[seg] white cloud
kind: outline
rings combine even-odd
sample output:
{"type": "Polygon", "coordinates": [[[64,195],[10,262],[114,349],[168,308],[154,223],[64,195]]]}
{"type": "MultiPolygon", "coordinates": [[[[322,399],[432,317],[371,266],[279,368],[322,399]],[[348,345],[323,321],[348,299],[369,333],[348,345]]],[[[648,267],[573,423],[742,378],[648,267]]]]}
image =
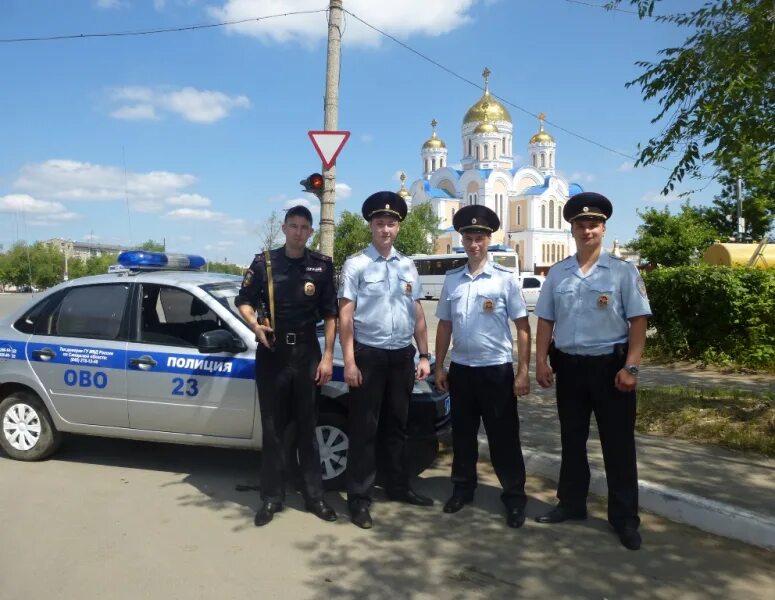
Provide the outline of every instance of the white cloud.
{"type": "Polygon", "coordinates": [[[202,207],[211,206],[211,202],[209,198],[196,194],[180,194],[180,195],[168,198],[166,201],[170,205],[186,207],[202,207]]]}
{"type": "Polygon", "coordinates": [[[58,202],[39,200],[27,194],[11,194],[4,196],[0,196],[0,213],[18,213],[23,214],[26,222],[32,225],[51,225],[79,218],[78,214],[67,210],[65,206],[58,202]]]}
{"type": "Polygon", "coordinates": [[[617,169],[618,172],[629,172],[633,170],[634,168],[634,163],[631,161],[626,161],[619,165],[617,169]]]}
{"type": "Polygon", "coordinates": [[[677,195],[671,194],[664,196],[660,192],[656,191],[647,191],[641,198],[641,202],[647,204],[665,204],[677,201],[681,200],[677,195]]]}
{"type": "MultiPolygon", "coordinates": [[[[284,43],[300,43],[306,47],[326,39],[327,34],[326,13],[303,14],[255,21],[256,17],[306,10],[321,9],[321,0],[226,0],[223,5],[210,8],[210,15],[220,21],[251,19],[247,22],[231,26],[227,30],[237,33],[257,37],[265,42],[284,43]]],[[[404,38],[418,34],[432,36],[443,35],[472,21],[469,11],[477,0],[391,0],[388,9],[384,3],[373,0],[347,0],[345,7],[373,26],[397,37],[404,38]]],[[[375,46],[381,43],[383,36],[345,13],[344,44],[375,46]]]]}
{"type": "Polygon", "coordinates": [[[251,107],[249,99],[243,95],[230,96],[219,91],[201,90],[191,87],[172,89],[163,87],[128,86],[111,90],[110,95],[111,100],[122,105],[109,114],[115,118],[129,120],[158,119],[160,113],[169,113],[176,114],[189,121],[199,123],[212,123],[226,118],[234,109],[251,107]]]}
{"type": "Polygon", "coordinates": [[[157,213],[162,211],[164,207],[160,201],[154,200],[130,200],[130,207],[132,212],[141,213],[157,213]]]}
{"type": "Polygon", "coordinates": [[[94,4],[97,8],[102,9],[109,9],[120,8],[126,4],[121,0],[94,0],[94,4]]]}
{"type": "Polygon", "coordinates": [[[129,105],[120,107],[120,108],[110,113],[110,116],[117,119],[126,120],[155,120],[159,119],[153,106],[148,104],[139,104],[131,106],[129,105]]]}
{"type": "Polygon", "coordinates": [[[567,179],[572,183],[592,183],[596,180],[596,176],[594,174],[583,172],[573,172],[567,179]]]}
{"type": "Polygon", "coordinates": [[[206,209],[194,208],[186,208],[175,209],[166,213],[165,217],[171,219],[178,220],[208,221],[227,225],[234,228],[241,229],[246,225],[244,219],[238,218],[232,218],[227,214],[206,209]]]}
{"type": "Polygon", "coordinates": [[[286,211],[291,208],[295,206],[302,205],[308,208],[314,217],[319,216],[320,212],[320,204],[317,200],[311,201],[306,198],[296,198],[285,201],[283,208],[283,211],[286,211]]]}
{"type": "Polygon", "coordinates": [[[194,183],[196,179],[193,175],[161,171],[152,171],[144,173],[124,172],[123,168],[80,162],[71,160],[54,159],[43,162],[25,165],[12,185],[16,189],[43,198],[67,201],[72,200],[111,200],[124,199],[128,194],[129,200],[155,200],[179,194],[182,189],[194,183]]]}
{"type": "Polygon", "coordinates": [[[341,182],[335,184],[335,194],[337,199],[343,200],[351,197],[352,193],[352,189],[351,186],[345,183],[341,182]]]}

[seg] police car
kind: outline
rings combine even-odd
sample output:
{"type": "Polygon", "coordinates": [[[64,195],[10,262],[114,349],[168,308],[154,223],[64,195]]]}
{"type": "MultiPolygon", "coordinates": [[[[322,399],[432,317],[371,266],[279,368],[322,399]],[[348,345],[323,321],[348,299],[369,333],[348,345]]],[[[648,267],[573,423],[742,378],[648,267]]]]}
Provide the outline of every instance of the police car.
{"type": "Polygon", "coordinates": [[[526,274],[519,274],[519,281],[520,285],[526,305],[529,310],[534,310],[542,287],[546,277],[540,275],[526,274]]]}
{"type": "MultiPolygon", "coordinates": [[[[205,259],[196,256],[130,251],[118,257],[125,270],[63,282],[0,321],[0,446],[12,458],[31,462],[49,457],[59,446],[63,432],[164,442],[260,449],[262,440],[260,413],[254,377],[256,340],[233,303],[240,287],[241,277],[200,271],[205,259]]],[[[344,483],[348,445],[347,422],[348,388],[343,379],[343,363],[337,342],[332,381],[320,389],[318,437],[323,475],[327,489],[336,489],[344,483]]],[[[408,422],[409,452],[415,474],[432,464],[438,450],[438,437],[449,429],[449,395],[437,391],[430,380],[415,383],[408,422]]],[[[287,432],[288,450],[293,450],[293,431],[287,432]]]]}

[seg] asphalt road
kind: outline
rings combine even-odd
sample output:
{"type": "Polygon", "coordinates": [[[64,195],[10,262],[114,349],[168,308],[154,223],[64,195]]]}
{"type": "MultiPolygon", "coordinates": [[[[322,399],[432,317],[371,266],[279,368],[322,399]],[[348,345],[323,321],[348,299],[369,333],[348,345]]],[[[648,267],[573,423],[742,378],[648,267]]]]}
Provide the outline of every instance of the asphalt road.
{"type": "MultiPolygon", "coordinates": [[[[286,510],[264,529],[255,528],[251,520],[258,505],[258,453],[70,436],[56,456],[41,463],[20,463],[0,455],[0,598],[34,597],[68,599],[107,597],[118,599],[302,598],[383,599],[556,598],[770,598],[775,585],[771,553],[719,538],[649,515],[643,515],[644,548],[638,553],[623,549],[607,527],[604,504],[593,500],[589,522],[542,527],[531,520],[520,530],[511,530],[503,523],[497,482],[487,465],[481,464],[476,504],[455,515],[444,515],[440,508],[450,492],[448,456],[417,480],[414,487],[436,499],[436,507],[426,509],[388,503],[379,492],[373,510],[375,529],[360,531],[343,516],[335,523],[325,523],[302,511],[301,497],[290,493],[286,510]]],[[[540,478],[528,478],[529,517],[546,510],[553,501],[554,485],[540,478]]],[[[331,492],[327,498],[340,513],[345,512],[345,497],[331,492]]],[[[19,300],[1,295],[0,312],[19,300]]]]}

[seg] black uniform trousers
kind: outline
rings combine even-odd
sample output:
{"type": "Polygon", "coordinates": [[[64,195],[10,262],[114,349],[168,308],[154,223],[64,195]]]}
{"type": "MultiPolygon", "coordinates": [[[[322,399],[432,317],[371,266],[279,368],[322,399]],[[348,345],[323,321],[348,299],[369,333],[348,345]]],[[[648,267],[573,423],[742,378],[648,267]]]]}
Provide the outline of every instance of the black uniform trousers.
{"type": "Polygon", "coordinates": [[[380,456],[385,458],[385,486],[388,494],[398,494],[408,489],[409,485],[406,450],[408,408],[415,378],[414,355],[416,351],[412,345],[397,350],[388,350],[365,345],[354,341],[355,362],[362,375],[362,385],[350,388],[349,428],[350,442],[347,468],[348,488],[348,503],[352,506],[362,503],[369,505],[376,477],[377,438],[386,446],[380,450],[380,456]]]}
{"type": "Polygon", "coordinates": [[[557,351],[556,356],[556,386],[558,413],[561,427],[562,458],[557,497],[561,504],[573,511],[584,511],[590,483],[590,472],[586,446],[589,433],[590,415],[594,412],[600,436],[608,488],[608,520],[616,530],[627,524],[638,526],[640,522],[638,515],[638,483],[634,432],[636,412],[636,393],[618,391],[614,384],[616,373],[624,366],[623,357],[614,354],[603,356],[585,356],[571,355],[557,351]]]}
{"type": "Polygon", "coordinates": [[[519,437],[519,420],[516,399],[513,392],[514,372],[512,363],[489,366],[471,367],[451,362],[448,377],[451,405],[453,452],[452,477],[453,493],[472,500],[477,483],[478,435],[481,420],[484,425],[488,440],[492,464],[503,490],[501,498],[508,508],[524,507],[526,503],[525,487],[526,473],[519,437]]]}
{"type": "Polygon", "coordinates": [[[315,382],[315,373],[321,358],[320,346],[315,335],[311,333],[294,345],[285,344],[279,335],[272,351],[259,344],[256,357],[256,377],[261,415],[262,430],[261,497],[266,502],[283,502],[285,494],[286,463],[295,458],[286,456],[286,430],[291,423],[295,423],[299,465],[302,483],[302,492],[308,503],[322,498],[323,492],[318,442],[316,437],[317,415],[317,386],[315,382]]]}

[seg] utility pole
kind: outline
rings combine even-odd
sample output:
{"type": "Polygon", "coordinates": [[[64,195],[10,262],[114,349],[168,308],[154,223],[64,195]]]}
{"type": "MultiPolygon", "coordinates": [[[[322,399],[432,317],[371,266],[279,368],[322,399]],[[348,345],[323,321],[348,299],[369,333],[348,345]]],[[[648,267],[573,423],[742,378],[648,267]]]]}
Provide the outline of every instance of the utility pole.
{"type": "Polygon", "coordinates": [[[742,215],[742,178],[738,177],[737,182],[737,242],[741,244],[744,240],[745,221],[742,215]]]}
{"type": "MultiPolygon", "coordinates": [[[[324,131],[336,131],[338,127],[339,82],[340,78],[341,54],[341,38],[343,14],[342,9],[342,0],[330,0],[328,16],[328,41],[325,94],[324,105],[324,131]]],[[[334,249],[334,219],[336,168],[333,164],[330,169],[323,169],[324,185],[321,202],[320,237],[320,253],[333,257],[334,249]]]]}

